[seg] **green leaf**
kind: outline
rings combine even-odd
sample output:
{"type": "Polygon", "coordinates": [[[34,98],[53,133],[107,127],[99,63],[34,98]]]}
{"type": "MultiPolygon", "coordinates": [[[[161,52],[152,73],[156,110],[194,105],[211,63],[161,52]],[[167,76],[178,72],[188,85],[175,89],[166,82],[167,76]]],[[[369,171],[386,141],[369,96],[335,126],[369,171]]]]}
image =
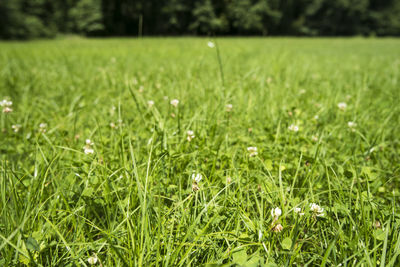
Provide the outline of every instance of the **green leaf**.
{"type": "Polygon", "coordinates": [[[291,238],[287,237],[282,241],[282,245],[283,249],[288,250],[290,250],[292,246],[292,242],[291,238]]]}
{"type": "Polygon", "coordinates": [[[37,242],[34,238],[30,237],[29,236],[25,242],[26,246],[26,248],[29,250],[39,251],[40,249],[40,248],[37,242]]]}
{"type": "Polygon", "coordinates": [[[233,257],[233,262],[237,264],[242,265],[246,263],[247,259],[247,254],[245,250],[243,248],[242,250],[234,252],[232,255],[233,257]]]}
{"type": "Polygon", "coordinates": [[[19,254],[19,259],[20,263],[24,264],[24,265],[28,266],[30,262],[30,259],[21,254],[19,254]]]}
{"type": "Polygon", "coordinates": [[[384,240],[385,238],[385,231],[381,229],[378,229],[374,231],[374,235],[376,239],[380,240],[384,240]]]}
{"type": "Polygon", "coordinates": [[[84,189],[82,193],[82,196],[86,196],[88,197],[92,195],[94,191],[94,189],[90,187],[88,187],[84,189]]]}
{"type": "Polygon", "coordinates": [[[277,267],[279,266],[275,263],[273,262],[269,262],[264,264],[260,265],[263,267],[277,267]]]}
{"type": "Polygon", "coordinates": [[[265,165],[268,170],[271,171],[273,170],[273,164],[271,160],[269,159],[268,158],[265,162],[265,165]]]}
{"type": "Polygon", "coordinates": [[[248,267],[257,267],[264,262],[262,257],[258,255],[254,255],[250,260],[245,263],[245,266],[248,267]]]}

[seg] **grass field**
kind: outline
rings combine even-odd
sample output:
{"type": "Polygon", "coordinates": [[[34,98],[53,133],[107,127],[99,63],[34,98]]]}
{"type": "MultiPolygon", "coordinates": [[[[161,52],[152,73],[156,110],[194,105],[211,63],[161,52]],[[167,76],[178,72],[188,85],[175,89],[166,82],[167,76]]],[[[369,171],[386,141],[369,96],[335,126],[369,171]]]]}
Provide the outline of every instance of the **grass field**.
{"type": "Polygon", "coordinates": [[[209,39],[184,38],[120,39],[89,40],[76,38],[63,40],[0,43],[0,100],[2,105],[0,143],[0,266],[83,266],[92,264],[102,266],[232,266],[399,266],[400,240],[400,39],[264,39],[250,38],[213,40],[214,48],[209,39]]]}

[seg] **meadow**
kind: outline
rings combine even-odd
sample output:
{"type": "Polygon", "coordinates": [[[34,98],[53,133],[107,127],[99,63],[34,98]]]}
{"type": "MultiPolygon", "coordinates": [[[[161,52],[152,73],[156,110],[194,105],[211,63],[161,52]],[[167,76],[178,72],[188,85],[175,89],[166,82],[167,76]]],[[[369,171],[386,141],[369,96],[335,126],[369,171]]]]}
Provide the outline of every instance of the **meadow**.
{"type": "Polygon", "coordinates": [[[399,266],[400,240],[400,107],[400,39],[328,38],[311,39],[289,38],[178,38],[100,39],[66,38],[56,41],[0,42],[0,266],[314,266],[399,266]]]}

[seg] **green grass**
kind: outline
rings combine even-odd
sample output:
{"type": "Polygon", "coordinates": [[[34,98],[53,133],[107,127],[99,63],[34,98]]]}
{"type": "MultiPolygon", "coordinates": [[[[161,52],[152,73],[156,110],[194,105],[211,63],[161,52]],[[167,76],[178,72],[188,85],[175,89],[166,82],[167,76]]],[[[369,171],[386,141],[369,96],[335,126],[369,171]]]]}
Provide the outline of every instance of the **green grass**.
{"type": "Polygon", "coordinates": [[[91,256],[98,257],[97,266],[199,266],[205,264],[248,266],[398,266],[400,249],[399,185],[400,177],[400,39],[218,39],[216,48],[207,47],[208,39],[182,38],[66,40],[0,43],[0,99],[12,100],[13,113],[0,113],[0,266],[85,266],[91,256]],[[309,209],[312,202],[324,208],[324,216],[318,216],[309,209]],[[84,154],[85,138],[93,141],[94,154],[84,154]],[[275,221],[271,214],[271,209],[279,206],[283,214],[275,221]],[[203,178],[198,184],[193,182],[192,173],[201,173],[203,178]],[[247,147],[257,147],[258,156],[250,157],[247,147]],[[194,130],[194,140],[187,141],[187,130],[194,130]],[[172,99],[180,100],[177,109],[169,103],[172,99]],[[287,129],[292,124],[300,127],[297,132],[287,129]],[[19,132],[13,132],[12,125],[21,124],[19,132]],[[347,104],[345,111],[338,108],[340,101],[347,104]],[[273,231],[278,223],[284,228],[281,232],[273,231]],[[232,104],[232,112],[226,112],[226,104],[232,104]],[[293,211],[300,207],[303,217],[293,211]],[[154,106],[148,107],[148,100],[154,100],[154,106]],[[348,126],[349,120],[357,124],[352,128],[348,126]],[[38,126],[47,123],[45,131],[38,126]]]}

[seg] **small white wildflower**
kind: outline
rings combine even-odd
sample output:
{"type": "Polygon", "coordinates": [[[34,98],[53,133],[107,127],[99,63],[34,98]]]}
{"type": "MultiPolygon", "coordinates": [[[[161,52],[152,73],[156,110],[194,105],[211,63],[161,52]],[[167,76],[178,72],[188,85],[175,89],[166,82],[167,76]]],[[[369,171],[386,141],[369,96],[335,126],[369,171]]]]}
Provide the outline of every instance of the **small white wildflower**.
{"type": "Polygon", "coordinates": [[[94,256],[89,257],[88,259],[88,263],[91,265],[92,265],[96,264],[98,260],[97,256],[94,255],[94,256]]]}
{"type": "Polygon", "coordinates": [[[352,132],[355,132],[357,130],[355,129],[357,125],[355,122],[349,121],[348,124],[348,126],[352,132]]]}
{"type": "Polygon", "coordinates": [[[113,121],[112,123],[111,121],[110,126],[112,129],[116,129],[117,127],[115,123],[113,121]]]}
{"type": "Polygon", "coordinates": [[[345,110],[347,108],[347,104],[345,102],[342,102],[338,103],[338,108],[341,110],[345,110]]]}
{"type": "Polygon", "coordinates": [[[256,156],[257,154],[258,156],[257,147],[248,147],[247,150],[249,152],[249,156],[252,157],[256,156]]]}
{"type": "Polygon", "coordinates": [[[21,126],[20,124],[15,124],[17,125],[12,125],[12,128],[15,133],[16,133],[20,130],[21,126]]]}
{"type": "Polygon", "coordinates": [[[47,124],[45,123],[40,123],[39,128],[39,132],[44,133],[47,131],[47,124]]]}
{"type": "Polygon", "coordinates": [[[188,130],[187,133],[187,139],[190,143],[191,140],[195,138],[194,132],[192,130],[188,130]]]}
{"type": "Polygon", "coordinates": [[[87,154],[93,154],[94,153],[94,149],[89,147],[84,147],[84,153],[87,154]]]}
{"type": "Polygon", "coordinates": [[[306,92],[306,90],[305,89],[301,89],[299,92],[300,96],[301,94],[305,94],[306,92]]]}
{"type": "Polygon", "coordinates": [[[297,207],[294,209],[294,212],[300,215],[301,216],[303,216],[305,214],[301,212],[301,208],[297,207]]]}
{"type": "Polygon", "coordinates": [[[357,124],[355,122],[349,121],[348,123],[348,127],[352,128],[356,127],[357,124]]]}
{"type": "Polygon", "coordinates": [[[85,141],[86,145],[91,146],[95,144],[90,140],[90,139],[86,139],[85,141]]]}
{"type": "Polygon", "coordinates": [[[192,175],[192,180],[197,183],[199,183],[202,179],[202,175],[199,173],[195,174],[194,172],[192,175]]]}
{"type": "Polygon", "coordinates": [[[216,47],[215,46],[214,42],[210,41],[207,43],[208,47],[212,48],[216,47]]]}
{"type": "Polygon", "coordinates": [[[318,136],[314,135],[311,137],[312,141],[317,142],[318,140],[318,136]]]}
{"type": "Polygon", "coordinates": [[[274,208],[271,210],[271,216],[275,219],[273,220],[277,220],[282,213],[282,210],[278,207],[274,208]]]}
{"type": "Polygon", "coordinates": [[[9,113],[13,111],[11,107],[12,105],[12,101],[10,101],[6,99],[5,99],[0,102],[0,106],[3,107],[3,113],[9,113]]]}
{"type": "Polygon", "coordinates": [[[299,127],[296,125],[292,124],[287,128],[291,131],[298,132],[299,131],[299,127]]]}
{"type": "Polygon", "coordinates": [[[314,118],[316,120],[320,119],[319,118],[319,115],[315,115],[314,118]]]}
{"type": "Polygon", "coordinates": [[[147,103],[149,108],[151,108],[154,104],[155,102],[153,100],[149,100],[147,103]]]}
{"type": "Polygon", "coordinates": [[[324,216],[324,212],[323,214],[324,209],[320,207],[320,206],[315,203],[311,203],[310,205],[310,209],[313,213],[313,215],[318,217],[320,216],[324,216]]]}
{"type": "Polygon", "coordinates": [[[94,153],[94,149],[91,147],[95,144],[89,139],[85,139],[87,140],[85,141],[86,145],[83,147],[85,155],[86,154],[92,154],[94,153]]]}
{"type": "Polygon", "coordinates": [[[170,104],[175,107],[177,107],[179,103],[179,101],[180,100],[175,99],[171,100],[170,104]]]}
{"type": "Polygon", "coordinates": [[[0,106],[3,107],[8,107],[12,106],[12,101],[6,100],[8,99],[4,99],[0,102],[0,106]]]}
{"type": "Polygon", "coordinates": [[[231,112],[233,108],[233,105],[232,104],[228,104],[224,107],[226,107],[226,112],[231,112]]]}

